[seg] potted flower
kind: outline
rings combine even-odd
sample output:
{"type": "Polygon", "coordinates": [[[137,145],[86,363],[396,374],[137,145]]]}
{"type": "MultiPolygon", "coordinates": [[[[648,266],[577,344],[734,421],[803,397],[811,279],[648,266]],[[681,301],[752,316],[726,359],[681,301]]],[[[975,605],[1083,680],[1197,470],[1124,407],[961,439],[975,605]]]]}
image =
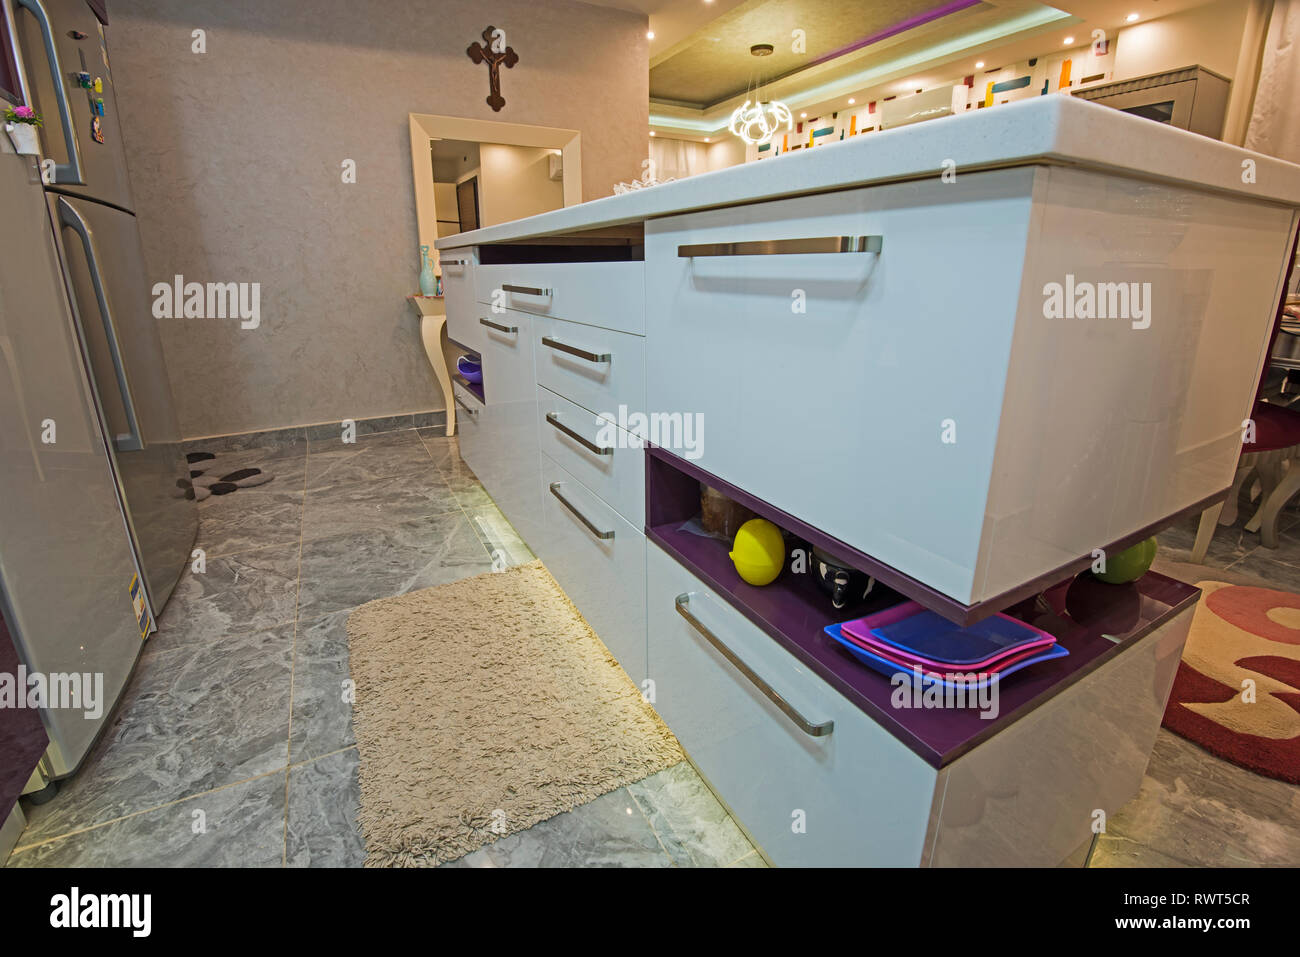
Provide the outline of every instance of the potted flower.
{"type": "Polygon", "coordinates": [[[37,130],[43,125],[40,115],[29,106],[21,105],[7,108],[4,112],[5,128],[17,153],[21,155],[39,155],[39,141],[37,130]]]}

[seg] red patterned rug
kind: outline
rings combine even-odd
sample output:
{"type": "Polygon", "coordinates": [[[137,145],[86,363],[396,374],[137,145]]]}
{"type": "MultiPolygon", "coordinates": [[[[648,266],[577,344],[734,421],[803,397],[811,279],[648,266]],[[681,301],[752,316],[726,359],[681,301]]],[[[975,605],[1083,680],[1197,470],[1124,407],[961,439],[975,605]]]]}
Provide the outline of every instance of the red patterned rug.
{"type": "Polygon", "coordinates": [[[1268,589],[1208,581],[1199,583],[1202,592],[1163,721],[1165,727],[1228,761],[1269,777],[1300,784],[1300,595],[1268,589]]]}

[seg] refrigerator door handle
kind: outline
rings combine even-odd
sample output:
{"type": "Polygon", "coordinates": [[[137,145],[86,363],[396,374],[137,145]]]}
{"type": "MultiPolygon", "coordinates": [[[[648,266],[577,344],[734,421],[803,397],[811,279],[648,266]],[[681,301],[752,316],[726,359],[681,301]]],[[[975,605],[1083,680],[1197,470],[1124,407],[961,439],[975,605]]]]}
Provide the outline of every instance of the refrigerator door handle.
{"type": "Polygon", "coordinates": [[[55,90],[61,125],[69,160],[68,164],[56,164],[54,168],[54,178],[50,183],[58,185],[85,185],[78,140],[76,134],[63,71],[59,60],[53,28],[48,14],[40,0],[16,0],[18,7],[27,9],[34,15],[40,27],[48,65],[55,90]]]}
{"type": "MultiPolygon", "coordinates": [[[[118,451],[137,451],[144,447],[134,403],[122,356],[121,345],[111,311],[96,252],[92,231],[80,214],[66,199],[60,198],[57,204],[61,224],[72,229],[79,235],[85,253],[110,355],[127,420],[129,432],[115,437],[114,444],[118,451]]],[[[72,311],[80,327],[81,321],[79,309],[72,311]]],[[[84,329],[80,329],[81,334],[84,341],[84,329]]]]}

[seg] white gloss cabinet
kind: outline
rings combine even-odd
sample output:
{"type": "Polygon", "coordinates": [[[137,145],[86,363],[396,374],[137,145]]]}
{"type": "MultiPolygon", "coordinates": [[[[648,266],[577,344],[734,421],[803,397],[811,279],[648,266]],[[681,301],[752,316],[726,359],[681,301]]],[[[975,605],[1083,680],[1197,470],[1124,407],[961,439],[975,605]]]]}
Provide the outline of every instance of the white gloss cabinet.
{"type": "Polygon", "coordinates": [[[540,463],[535,411],[536,405],[533,365],[532,317],[512,310],[497,312],[484,310],[485,314],[475,318],[484,340],[481,350],[484,389],[486,402],[481,421],[487,448],[481,471],[476,468],[476,473],[505,516],[527,542],[541,527],[541,502],[537,486],[540,463]]]}
{"type": "Polygon", "coordinates": [[[647,620],[650,637],[649,676],[654,685],[655,706],[705,778],[774,863],[787,865],[860,866],[915,866],[921,862],[937,774],[892,735],[834,691],[654,543],[647,545],[647,620]],[[705,629],[813,726],[832,722],[830,733],[811,737],[707,640],[705,629]],[[698,623],[679,613],[680,606],[698,623]]]}
{"type": "Polygon", "coordinates": [[[646,629],[645,608],[646,542],[642,532],[622,518],[616,510],[544,454],[538,488],[543,500],[544,531],[530,543],[549,570],[636,685],[640,686],[646,675],[646,629]]]}
{"type": "Polygon", "coordinates": [[[1242,417],[1248,409],[1294,220],[1288,208],[1084,171],[1043,166],[960,174],[953,183],[929,179],[668,217],[646,223],[647,403],[651,410],[703,414],[705,439],[699,466],[965,605],[996,597],[1224,490],[1231,482],[1242,417]],[[1136,284],[1153,311],[1148,328],[1135,318],[1052,318],[1045,314],[1045,288],[1052,283],[1136,284]],[[839,254],[786,253],[783,246],[736,245],[846,236],[866,249],[839,254]]]}

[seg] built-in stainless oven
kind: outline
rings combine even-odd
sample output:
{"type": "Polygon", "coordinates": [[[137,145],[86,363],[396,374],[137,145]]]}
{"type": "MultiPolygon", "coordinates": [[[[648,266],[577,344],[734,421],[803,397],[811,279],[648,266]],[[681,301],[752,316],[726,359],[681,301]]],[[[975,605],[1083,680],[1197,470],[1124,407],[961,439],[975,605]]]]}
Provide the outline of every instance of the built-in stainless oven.
{"type": "Polygon", "coordinates": [[[1200,66],[1190,66],[1168,72],[1098,85],[1075,91],[1072,95],[1140,116],[1217,139],[1221,137],[1227,106],[1230,83],[1227,79],[1200,66]]]}

